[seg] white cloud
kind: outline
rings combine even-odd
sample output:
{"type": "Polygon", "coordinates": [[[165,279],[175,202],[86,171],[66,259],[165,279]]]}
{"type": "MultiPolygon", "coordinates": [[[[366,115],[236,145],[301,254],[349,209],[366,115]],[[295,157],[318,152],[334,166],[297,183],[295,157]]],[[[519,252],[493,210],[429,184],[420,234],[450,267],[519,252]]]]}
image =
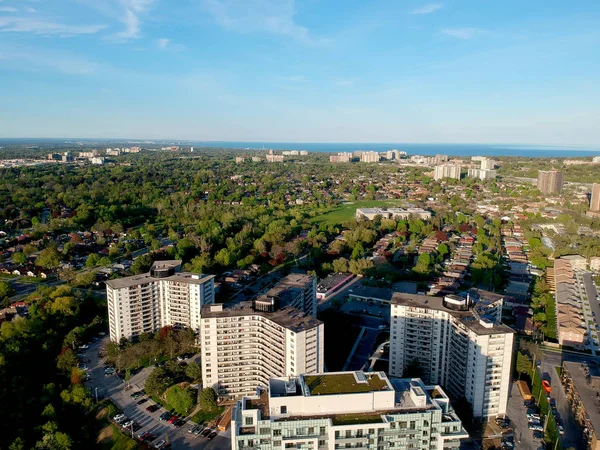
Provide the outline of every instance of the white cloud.
{"type": "Polygon", "coordinates": [[[157,46],[161,49],[165,49],[169,44],[170,43],[170,39],[162,38],[157,40],[157,46]]]}
{"type": "Polygon", "coordinates": [[[423,6],[412,11],[411,10],[411,14],[421,15],[422,14],[429,14],[434,12],[442,8],[444,6],[440,3],[431,3],[423,5],[423,6]]]}
{"type": "Polygon", "coordinates": [[[483,32],[483,30],[475,28],[466,27],[462,28],[447,28],[441,29],[441,32],[446,35],[461,39],[470,39],[483,32]]]}
{"type": "Polygon", "coordinates": [[[30,18],[31,17],[2,16],[0,19],[0,32],[30,33],[42,35],[55,35],[68,36],[88,34],[94,34],[106,27],[105,25],[70,25],[53,22],[42,19],[30,18]]]}
{"type": "Polygon", "coordinates": [[[37,10],[35,8],[31,7],[25,7],[25,11],[31,13],[35,13],[37,10]]]}
{"type": "Polygon", "coordinates": [[[149,10],[155,0],[118,0],[119,15],[118,19],[125,27],[123,31],[114,34],[112,37],[118,39],[125,39],[138,38],[141,31],[141,21],[140,16],[149,10]]]}
{"type": "Polygon", "coordinates": [[[18,10],[17,8],[11,7],[0,7],[0,12],[17,12],[18,10]]]}
{"type": "Polygon", "coordinates": [[[285,36],[304,43],[314,45],[319,45],[327,43],[327,39],[316,38],[312,36],[308,29],[296,23],[295,18],[296,13],[295,0],[248,0],[244,1],[234,0],[202,0],[205,9],[211,14],[215,21],[223,27],[237,32],[265,32],[281,36],[285,36]]]}
{"type": "Polygon", "coordinates": [[[173,43],[171,39],[163,38],[161,38],[156,40],[156,45],[160,50],[177,51],[181,51],[186,49],[185,45],[173,43]]]}

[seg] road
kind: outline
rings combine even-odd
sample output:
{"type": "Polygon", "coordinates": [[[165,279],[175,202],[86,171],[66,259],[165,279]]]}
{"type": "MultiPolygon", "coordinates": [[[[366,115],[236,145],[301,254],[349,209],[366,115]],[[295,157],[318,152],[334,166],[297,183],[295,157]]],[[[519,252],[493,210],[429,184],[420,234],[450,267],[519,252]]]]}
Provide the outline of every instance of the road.
{"type": "Polygon", "coordinates": [[[134,387],[127,391],[123,390],[128,385],[116,376],[104,376],[104,360],[99,358],[97,354],[99,348],[108,344],[108,336],[98,342],[91,344],[85,355],[91,380],[86,382],[86,386],[91,389],[93,397],[97,394],[100,398],[109,398],[122,410],[125,415],[143,427],[135,433],[151,432],[159,437],[154,442],[168,438],[174,450],[201,449],[207,450],[229,448],[230,446],[229,432],[221,433],[211,441],[186,432],[194,423],[187,423],[180,428],[176,428],[164,422],[159,421],[159,417],[164,411],[163,407],[150,415],[145,408],[154,403],[150,400],[141,405],[136,405],[137,401],[131,398],[131,393],[143,389],[144,381],[153,369],[152,367],[147,368],[131,377],[130,384],[134,387]]]}

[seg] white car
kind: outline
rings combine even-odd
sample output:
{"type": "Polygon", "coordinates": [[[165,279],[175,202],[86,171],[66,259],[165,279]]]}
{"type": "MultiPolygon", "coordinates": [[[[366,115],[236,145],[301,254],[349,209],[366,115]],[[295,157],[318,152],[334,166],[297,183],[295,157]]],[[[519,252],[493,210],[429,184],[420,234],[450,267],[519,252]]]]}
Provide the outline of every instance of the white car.
{"type": "Polygon", "coordinates": [[[558,430],[560,435],[564,435],[565,433],[564,429],[562,425],[558,425],[558,430]]]}
{"type": "Polygon", "coordinates": [[[158,442],[159,443],[154,444],[154,448],[157,449],[161,449],[166,443],[165,439],[158,442]]]}

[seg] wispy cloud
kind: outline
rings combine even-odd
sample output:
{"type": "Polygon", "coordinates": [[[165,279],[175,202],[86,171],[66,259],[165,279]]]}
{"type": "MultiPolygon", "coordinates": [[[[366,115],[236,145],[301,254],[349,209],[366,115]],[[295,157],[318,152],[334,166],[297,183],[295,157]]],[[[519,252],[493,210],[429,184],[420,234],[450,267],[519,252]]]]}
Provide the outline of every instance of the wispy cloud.
{"type": "Polygon", "coordinates": [[[441,32],[446,35],[461,39],[470,39],[484,32],[485,31],[477,28],[466,27],[461,28],[445,28],[441,29],[441,32]]]}
{"type": "Polygon", "coordinates": [[[69,36],[89,34],[94,34],[107,27],[104,25],[70,25],[58,23],[42,19],[28,17],[8,16],[2,16],[0,19],[0,32],[26,33],[30,33],[42,35],[54,35],[69,36]]]}
{"type": "Polygon", "coordinates": [[[118,20],[125,26],[123,31],[113,34],[111,37],[118,40],[121,39],[130,39],[139,37],[141,30],[141,21],[140,16],[148,11],[154,2],[154,0],[118,0],[119,10],[120,10],[118,20]]]}
{"type": "Polygon", "coordinates": [[[24,48],[18,49],[0,47],[0,61],[2,61],[2,66],[10,68],[12,66],[18,70],[36,71],[41,69],[50,70],[68,75],[89,75],[99,71],[101,67],[99,64],[83,59],[60,53],[44,51],[39,51],[34,48],[24,48]]]}
{"type": "Polygon", "coordinates": [[[338,86],[345,87],[349,87],[355,85],[355,83],[361,78],[357,77],[351,77],[349,78],[341,78],[334,81],[334,83],[338,86]]]}
{"type": "Polygon", "coordinates": [[[9,12],[7,13],[14,12],[18,12],[18,9],[13,7],[0,7],[0,12],[9,12]]]}
{"type": "Polygon", "coordinates": [[[420,15],[425,14],[429,14],[434,12],[437,11],[443,7],[444,6],[440,3],[430,3],[422,6],[412,11],[411,10],[411,14],[420,15]]]}
{"type": "Polygon", "coordinates": [[[171,39],[165,38],[160,38],[156,40],[156,45],[160,50],[177,51],[181,51],[185,49],[185,46],[180,44],[174,43],[173,43],[171,39]]]}
{"type": "Polygon", "coordinates": [[[288,37],[301,42],[312,45],[318,45],[327,44],[329,40],[313,36],[307,28],[295,22],[296,13],[295,0],[249,0],[241,2],[234,0],[201,0],[204,7],[219,25],[230,30],[242,32],[263,32],[288,37]]]}

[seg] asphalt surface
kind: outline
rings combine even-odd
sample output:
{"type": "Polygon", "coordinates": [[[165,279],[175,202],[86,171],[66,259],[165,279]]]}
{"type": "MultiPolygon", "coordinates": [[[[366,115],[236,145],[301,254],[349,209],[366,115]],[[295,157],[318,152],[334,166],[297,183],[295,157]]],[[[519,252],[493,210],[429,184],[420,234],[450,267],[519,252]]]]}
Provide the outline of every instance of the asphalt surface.
{"type": "Polygon", "coordinates": [[[557,423],[561,423],[564,429],[565,433],[561,438],[563,448],[568,448],[572,447],[578,450],[585,450],[585,445],[581,437],[581,431],[574,418],[572,413],[558,374],[556,370],[556,367],[544,361],[539,369],[543,373],[544,379],[549,380],[552,388],[551,397],[555,399],[556,403],[557,413],[554,417],[558,418],[557,423]]]}
{"type": "Polygon", "coordinates": [[[514,431],[513,431],[516,449],[523,450],[537,450],[542,448],[542,444],[540,440],[534,440],[533,431],[528,428],[527,409],[525,403],[516,383],[511,383],[511,387],[507,409],[507,415],[511,422],[514,431]]]}
{"type": "Polygon", "coordinates": [[[91,390],[93,397],[97,393],[100,398],[110,398],[122,411],[128,417],[142,426],[135,434],[137,435],[144,432],[150,432],[158,436],[154,443],[163,440],[167,440],[171,443],[174,450],[195,449],[205,449],[209,450],[230,448],[229,431],[219,434],[212,441],[186,432],[195,423],[189,422],[180,428],[176,428],[165,422],[159,421],[159,416],[165,411],[162,407],[154,413],[147,413],[146,408],[155,402],[149,400],[141,405],[136,405],[137,401],[131,398],[132,393],[143,389],[144,383],[153,368],[149,367],[134,375],[130,381],[132,388],[124,391],[128,384],[115,375],[109,376],[104,376],[104,359],[98,359],[97,350],[108,343],[108,337],[90,345],[89,349],[84,353],[91,379],[85,383],[91,390]]]}

